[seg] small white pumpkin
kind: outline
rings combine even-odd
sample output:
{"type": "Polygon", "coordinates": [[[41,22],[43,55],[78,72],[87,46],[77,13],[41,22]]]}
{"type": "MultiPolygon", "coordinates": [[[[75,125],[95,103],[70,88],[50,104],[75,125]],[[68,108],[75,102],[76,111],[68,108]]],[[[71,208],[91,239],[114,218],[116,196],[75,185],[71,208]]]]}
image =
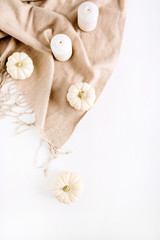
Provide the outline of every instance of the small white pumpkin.
{"type": "Polygon", "coordinates": [[[66,204],[69,204],[77,200],[80,196],[83,190],[83,185],[81,180],[79,176],[76,174],[72,172],[62,172],[62,173],[58,175],[54,181],[52,188],[52,191],[54,195],[58,200],[59,201],[66,204]]]}
{"type": "Polygon", "coordinates": [[[32,60],[26,53],[22,52],[15,52],[10,56],[8,57],[7,66],[7,71],[11,76],[14,79],[18,79],[22,80],[27,78],[30,77],[34,69],[33,62],[32,60]]]}
{"type": "Polygon", "coordinates": [[[94,87],[89,84],[85,82],[77,82],[69,88],[67,95],[67,99],[70,105],[76,109],[77,110],[86,111],[90,109],[93,105],[95,101],[96,97],[94,87]]]}

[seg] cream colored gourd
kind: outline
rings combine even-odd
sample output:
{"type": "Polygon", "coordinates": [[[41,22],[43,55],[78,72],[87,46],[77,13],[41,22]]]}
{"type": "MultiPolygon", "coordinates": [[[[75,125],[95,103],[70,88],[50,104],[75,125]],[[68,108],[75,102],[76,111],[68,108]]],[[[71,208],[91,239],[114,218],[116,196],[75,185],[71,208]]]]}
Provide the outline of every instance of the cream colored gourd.
{"type": "Polygon", "coordinates": [[[83,185],[81,180],[79,176],[76,174],[72,172],[63,172],[57,176],[54,182],[52,187],[52,191],[54,195],[57,199],[59,201],[66,204],[69,204],[77,200],[80,196],[83,190],[83,185]]]}
{"type": "Polygon", "coordinates": [[[93,105],[95,101],[96,97],[94,88],[89,84],[85,82],[79,82],[77,83],[76,83],[69,88],[67,95],[67,99],[70,105],[77,110],[86,111],[90,109],[93,105]]]}
{"type": "Polygon", "coordinates": [[[7,71],[11,76],[14,79],[18,79],[22,80],[30,77],[34,69],[33,62],[32,60],[26,53],[22,52],[15,52],[10,56],[8,57],[7,66],[7,71]]]}

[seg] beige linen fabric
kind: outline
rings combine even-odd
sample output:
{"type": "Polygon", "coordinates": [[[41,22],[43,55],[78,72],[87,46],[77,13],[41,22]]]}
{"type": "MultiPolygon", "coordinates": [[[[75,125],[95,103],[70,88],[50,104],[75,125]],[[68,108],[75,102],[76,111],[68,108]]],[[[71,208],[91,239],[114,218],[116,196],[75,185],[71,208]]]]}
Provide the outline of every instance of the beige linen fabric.
{"type": "Polygon", "coordinates": [[[34,65],[34,71],[31,77],[22,81],[18,80],[14,80],[17,87],[24,95],[26,102],[33,108],[36,118],[36,124],[38,124],[41,130],[43,138],[57,147],[61,147],[71,135],[75,127],[85,113],[74,109],[69,104],[66,97],[69,87],[76,82],[84,81],[90,84],[95,88],[97,99],[109,78],[113,70],[116,63],[120,48],[125,20],[125,0],[96,0],[92,1],[99,7],[99,17],[97,26],[95,30],[87,33],[80,30],[77,25],[77,10],[79,5],[85,1],[79,0],[44,0],[40,1],[0,0],[0,65],[2,70],[5,66],[7,57],[16,51],[26,53],[32,58],[34,65]],[[50,42],[53,36],[61,33],[66,34],[71,38],[73,46],[73,56],[66,62],[58,62],[53,57],[50,46],[50,42]]]}

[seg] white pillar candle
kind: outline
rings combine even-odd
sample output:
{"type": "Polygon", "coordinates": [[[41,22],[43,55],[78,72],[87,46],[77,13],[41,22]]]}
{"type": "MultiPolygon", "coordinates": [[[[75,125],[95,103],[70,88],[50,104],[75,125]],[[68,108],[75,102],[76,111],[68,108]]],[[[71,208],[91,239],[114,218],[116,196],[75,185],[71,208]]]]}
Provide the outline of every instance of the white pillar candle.
{"type": "Polygon", "coordinates": [[[57,60],[62,61],[67,61],[72,55],[72,44],[71,40],[67,35],[63,34],[58,34],[54,36],[51,41],[51,48],[54,56],[57,60]]]}
{"type": "Polygon", "coordinates": [[[92,2],[85,2],[81,4],[78,9],[78,25],[80,29],[87,32],[91,31],[95,29],[97,24],[99,14],[99,10],[97,6],[97,5],[92,2]]]}

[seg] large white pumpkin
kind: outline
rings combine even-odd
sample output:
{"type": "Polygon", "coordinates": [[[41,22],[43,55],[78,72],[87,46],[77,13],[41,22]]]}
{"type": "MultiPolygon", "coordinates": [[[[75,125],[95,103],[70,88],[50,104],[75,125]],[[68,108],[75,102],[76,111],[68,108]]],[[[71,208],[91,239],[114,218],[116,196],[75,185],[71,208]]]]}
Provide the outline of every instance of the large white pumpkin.
{"type": "Polygon", "coordinates": [[[94,87],[89,84],[85,82],[77,82],[69,88],[67,95],[67,99],[70,105],[76,109],[77,110],[86,111],[90,109],[93,105],[95,101],[96,97],[94,87]]]}
{"type": "Polygon", "coordinates": [[[54,195],[58,200],[58,201],[62,202],[66,204],[69,204],[77,200],[80,196],[83,190],[83,185],[81,180],[79,176],[76,174],[72,172],[62,172],[62,173],[58,175],[54,181],[52,188],[53,193],[54,195]]]}
{"type": "Polygon", "coordinates": [[[34,69],[33,62],[32,60],[26,53],[22,52],[15,52],[10,56],[8,57],[7,66],[7,72],[10,74],[13,79],[18,79],[22,80],[27,78],[30,77],[34,69]]]}

